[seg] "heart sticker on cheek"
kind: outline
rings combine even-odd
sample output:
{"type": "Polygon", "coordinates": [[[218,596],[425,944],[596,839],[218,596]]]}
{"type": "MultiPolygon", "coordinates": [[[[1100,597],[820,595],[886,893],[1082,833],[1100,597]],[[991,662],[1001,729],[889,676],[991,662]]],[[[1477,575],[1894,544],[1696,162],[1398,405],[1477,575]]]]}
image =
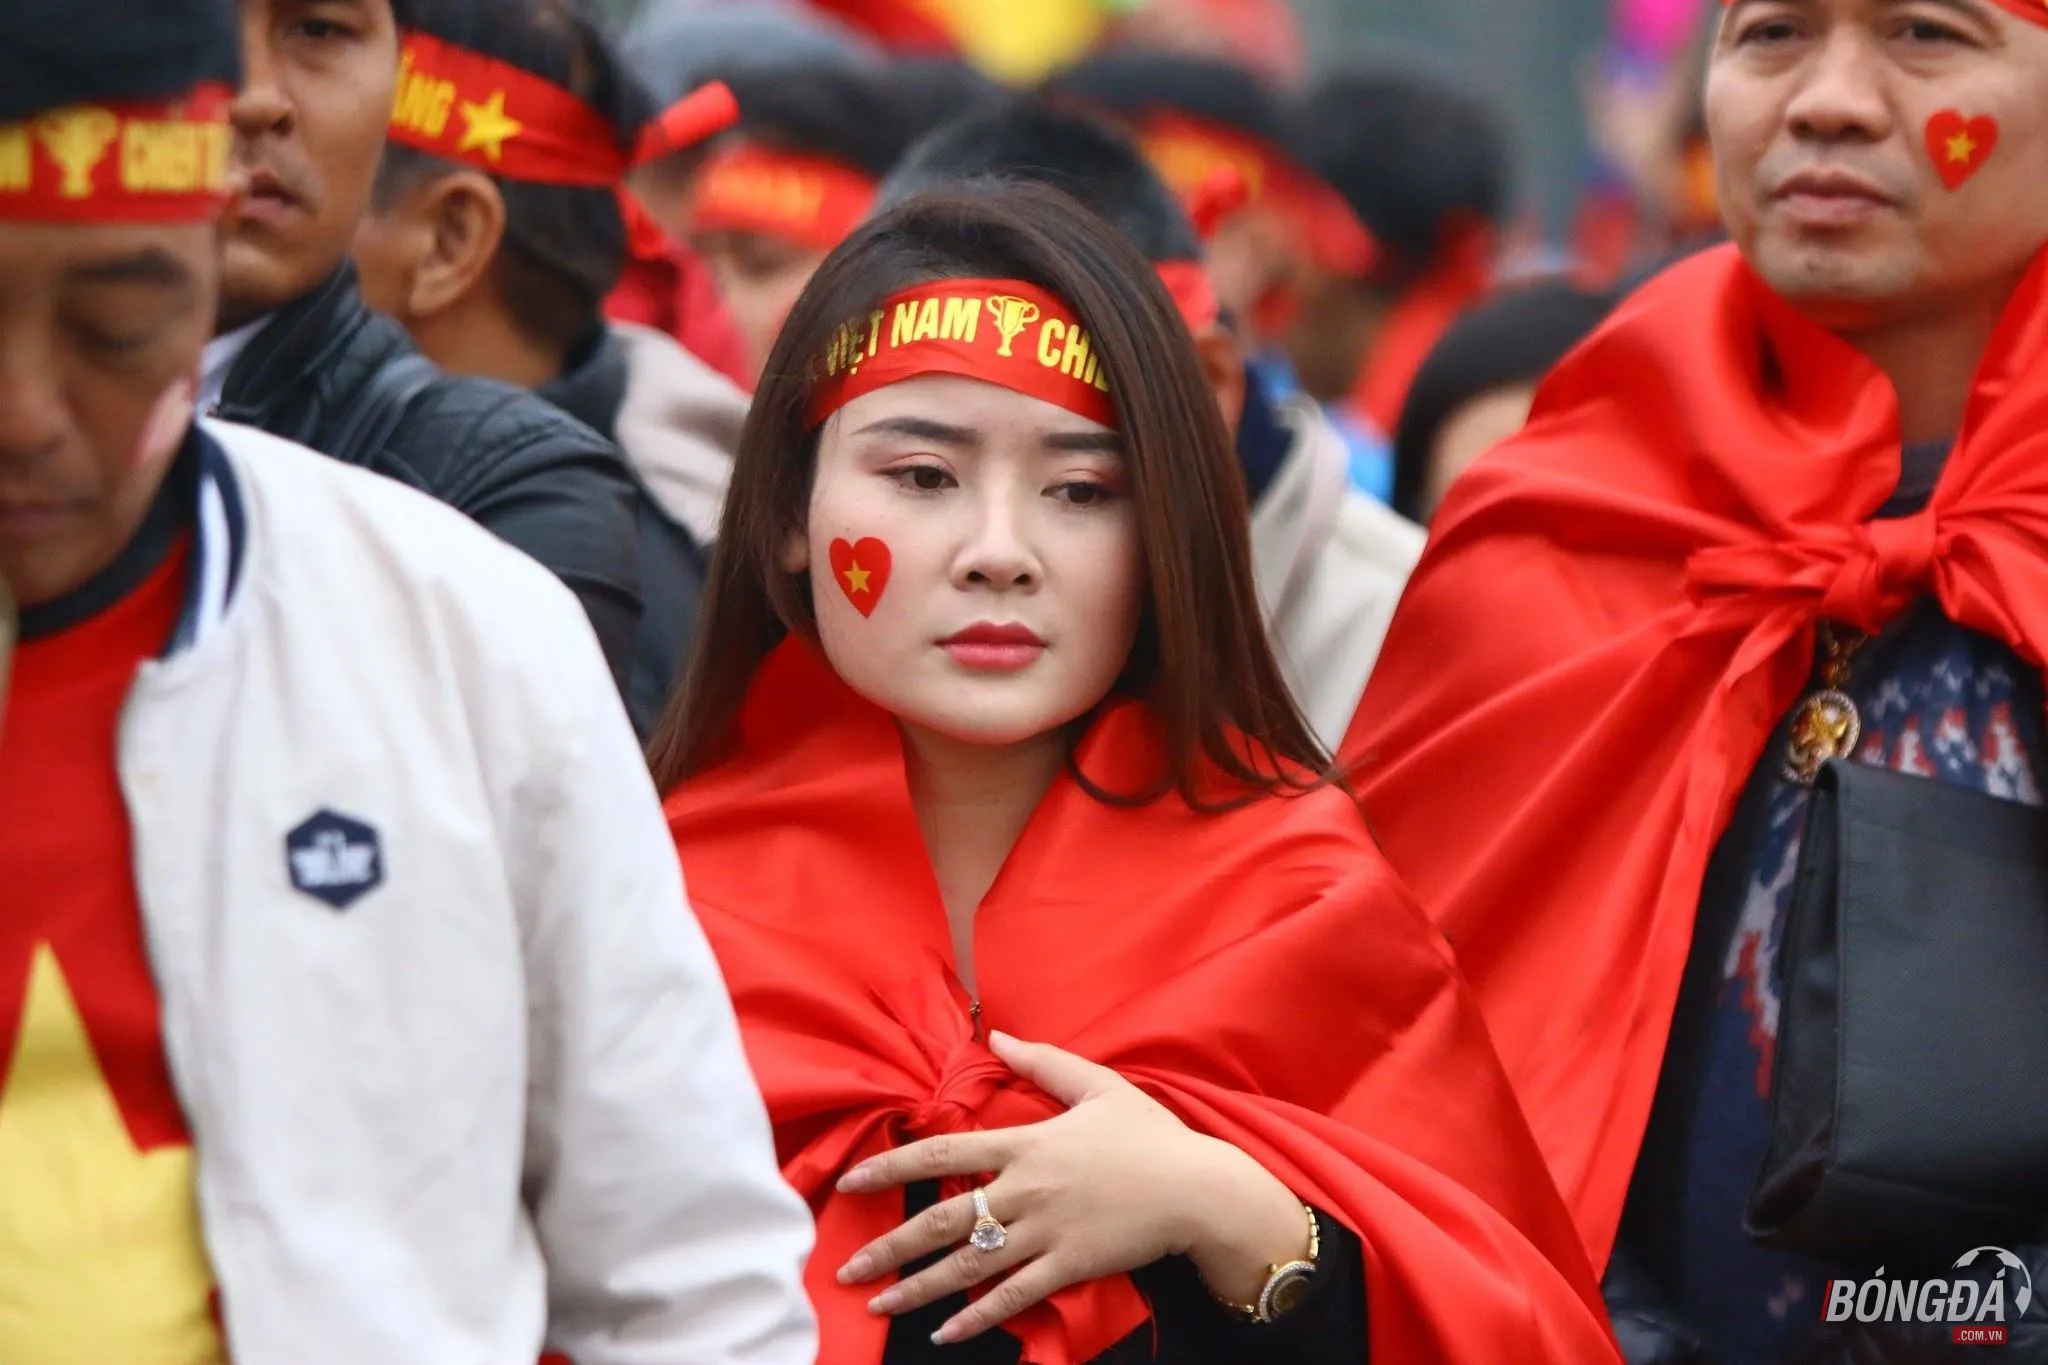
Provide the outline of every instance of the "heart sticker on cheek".
{"type": "Polygon", "coordinates": [[[835,579],[851,604],[865,617],[872,615],[888,582],[891,565],[891,554],[885,542],[872,537],[866,537],[850,544],[846,539],[834,539],[829,548],[829,558],[835,579]]]}
{"type": "Polygon", "coordinates": [[[1944,110],[1931,117],[1925,129],[1926,144],[1938,174],[1949,192],[1957,190],[1987,162],[1998,144],[1999,126],[1993,118],[1986,116],[1966,119],[1958,110],[1944,110]]]}

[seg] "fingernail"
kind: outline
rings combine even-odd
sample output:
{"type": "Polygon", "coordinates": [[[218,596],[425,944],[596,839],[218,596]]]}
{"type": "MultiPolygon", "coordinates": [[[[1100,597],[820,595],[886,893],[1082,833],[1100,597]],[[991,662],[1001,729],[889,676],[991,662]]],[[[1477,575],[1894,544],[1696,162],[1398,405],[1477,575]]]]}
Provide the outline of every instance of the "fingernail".
{"type": "Polygon", "coordinates": [[[868,1253],[860,1253],[838,1272],[839,1283],[848,1284],[866,1280],[873,1275],[873,1259],[868,1253]]]}
{"type": "Polygon", "coordinates": [[[892,1288],[876,1296],[869,1301],[868,1307],[871,1312],[880,1315],[885,1315],[895,1311],[902,1301],[902,1296],[899,1290],[892,1288]]]}
{"type": "Polygon", "coordinates": [[[1015,1045],[1017,1041],[1013,1036],[998,1030],[990,1032],[990,1040],[992,1045],[1010,1046],[1015,1045]]]}
{"type": "Polygon", "coordinates": [[[930,1339],[932,1344],[941,1346],[949,1344],[955,1339],[950,1324],[943,1326],[932,1334],[930,1339]]]}
{"type": "Polygon", "coordinates": [[[845,1193],[859,1192],[869,1187],[869,1177],[865,1168],[856,1167],[841,1178],[836,1187],[838,1192],[845,1193]]]}

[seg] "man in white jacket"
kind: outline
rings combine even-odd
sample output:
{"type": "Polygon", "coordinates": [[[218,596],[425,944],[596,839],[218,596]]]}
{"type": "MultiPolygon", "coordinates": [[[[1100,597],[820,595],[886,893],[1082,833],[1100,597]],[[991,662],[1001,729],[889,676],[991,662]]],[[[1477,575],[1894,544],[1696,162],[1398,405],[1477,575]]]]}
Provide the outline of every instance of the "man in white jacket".
{"type": "Polygon", "coordinates": [[[0,729],[0,1362],[289,1365],[529,1365],[546,1348],[586,1365],[804,1365],[816,1344],[799,1280],[810,1220],[777,1173],[769,1130],[713,960],[690,914],[659,806],[588,623],[554,577],[447,508],[392,483],[247,429],[193,422],[194,381],[216,301],[237,24],[231,0],[10,0],[0,8],[0,578],[21,607],[21,637],[0,729]]]}

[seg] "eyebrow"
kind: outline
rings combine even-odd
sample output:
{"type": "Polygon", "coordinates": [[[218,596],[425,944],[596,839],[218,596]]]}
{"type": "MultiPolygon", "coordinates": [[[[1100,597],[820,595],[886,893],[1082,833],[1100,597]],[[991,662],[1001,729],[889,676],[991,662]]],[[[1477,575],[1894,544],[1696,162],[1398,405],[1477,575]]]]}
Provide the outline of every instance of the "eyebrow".
{"type": "MultiPolygon", "coordinates": [[[[1882,5],[1893,8],[1913,3],[1923,3],[1935,5],[1981,22],[1990,22],[1991,17],[1977,0],[1877,0],[1882,5]]],[[[1732,15],[1755,4],[1768,2],[1783,3],[1787,0],[1735,0],[1727,9],[1727,15],[1732,15]]],[[[1818,0],[1790,0],[1788,1],[1810,9],[1818,0]]]]}
{"type": "Polygon", "coordinates": [[[1107,430],[1058,432],[1048,435],[1042,443],[1047,448],[1060,451],[1086,453],[1125,454],[1126,445],[1120,433],[1107,430]]]}
{"type": "Polygon", "coordinates": [[[86,262],[72,266],[65,273],[71,282],[87,284],[116,284],[131,283],[171,287],[185,286],[193,282],[193,275],[186,265],[164,250],[152,247],[131,255],[86,262]]]}
{"type": "MultiPolygon", "coordinates": [[[[894,435],[960,449],[978,449],[985,443],[979,430],[920,417],[902,416],[880,419],[861,428],[853,435],[894,435]]],[[[1123,454],[1127,448],[1122,436],[1114,430],[1054,431],[1039,442],[1044,448],[1061,452],[1123,454]]]]}
{"type": "Polygon", "coordinates": [[[967,448],[978,447],[981,443],[980,433],[972,429],[924,418],[904,416],[881,419],[854,432],[856,436],[872,434],[895,435],[956,447],[967,448]]]}

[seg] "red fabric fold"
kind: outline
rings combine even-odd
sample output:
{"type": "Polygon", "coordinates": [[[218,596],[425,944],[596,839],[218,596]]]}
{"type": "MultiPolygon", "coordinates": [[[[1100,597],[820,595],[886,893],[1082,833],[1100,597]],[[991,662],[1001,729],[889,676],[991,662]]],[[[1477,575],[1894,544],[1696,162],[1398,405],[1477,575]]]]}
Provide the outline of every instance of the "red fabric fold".
{"type": "MultiPolygon", "coordinates": [[[[1590,1273],[1443,943],[1385,868],[1349,800],[1334,789],[1203,816],[1173,797],[1135,811],[1106,807],[1063,776],[1036,812],[976,916],[976,960],[985,1024],[1112,1065],[1200,1130],[1241,1146],[1299,1194],[1359,1233],[1364,1241],[1373,1359],[1380,1365],[1447,1359],[1594,1362],[1615,1358],[1590,1273]]],[[[882,1356],[887,1324],[864,1311],[871,1288],[836,1285],[837,1267],[903,1218],[901,1194],[838,1196],[836,1176],[874,1151],[929,1133],[1026,1125],[1057,1113],[1052,1100],[998,1066],[972,1038],[945,915],[909,796],[895,722],[845,687],[808,643],[784,642],[760,668],[742,716],[736,754],[673,792],[667,803],[690,894],[726,974],[787,1175],[818,1215],[818,1246],[806,1280],[821,1318],[823,1365],[874,1365],[882,1356]]],[[[1141,1326],[1148,1312],[1129,1280],[1118,1277],[1069,1290],[1010,1324],[1031,1363],[1079,1365],[1141,1326]]],[[[1124,704],[1096,723],[1078,750],[1081,769],[1111,790],[1135,790],[1155,773],[1163,745],[1147,710],[1124,704]]]]}
{"type": "Polygon", "coordinates": [[[1926,511],[1901,521],[1868,521],[1898,485],[1901,441],[1893,389],[1869,360],[1774,296],[1729,247],[1694,258],[1646,287],[1544,384],[1526,432],[1480,460],[1446,500],[1343,748],[1381,846],[1455,944],[1520,1096],[1597,1265],[1610,1251],[1655,1088],[1707,861],[1775,724],[1797,700],[1811,672],[1816,621],[1829,618],[1872,632],[1930,593],[1953,621],[2003,640],[2036,667],[2048,656],[2048,253],[2035,264],[2011,302],[1981,364],[1962,431],[1926,511]]]}

